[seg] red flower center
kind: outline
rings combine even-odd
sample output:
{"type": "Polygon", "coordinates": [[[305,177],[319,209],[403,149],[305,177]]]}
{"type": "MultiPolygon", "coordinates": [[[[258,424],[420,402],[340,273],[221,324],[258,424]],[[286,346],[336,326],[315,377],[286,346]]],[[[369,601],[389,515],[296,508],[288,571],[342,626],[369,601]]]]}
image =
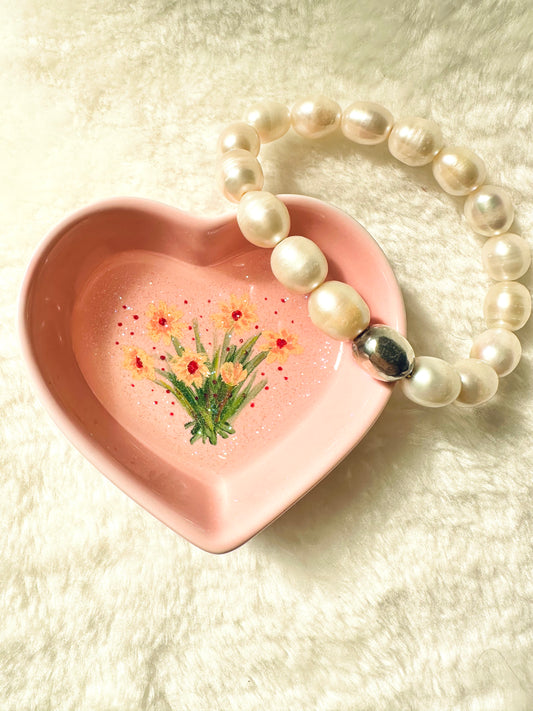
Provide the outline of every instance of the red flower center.
{"type": "Polygon", "coordinates": [[[276,342],[277,347],[280,349],[281,349],[288,344],[286,340],[282,338],[278,338],[276,342]]]}
{"type": "Polygon", "coordinates": [[[236,310],[232,312],[232,318],[234,321],[238,321],[242,316],[243,315],[241,311],[240,310],[236,310]]]}
{"type": "Polygon", "coordinates": [[[194,361],[190,361],[187,366],[187,371],[188,369],[189,374],[194,375],[199,368],[198,362],[194,361]]]}
{"type": "Polygon", "coordinates": [[[167,325],[167,319],[163,317],[160,317],[158,321],[159,324],[164,327],[165,326],[167,325]]]}
{"type": "Polygon", "coordinates": [[[135,359],[135,364],[137,368],[142,369],[143,367],[143,363],[140,357],[137,355],[135,359]]]}

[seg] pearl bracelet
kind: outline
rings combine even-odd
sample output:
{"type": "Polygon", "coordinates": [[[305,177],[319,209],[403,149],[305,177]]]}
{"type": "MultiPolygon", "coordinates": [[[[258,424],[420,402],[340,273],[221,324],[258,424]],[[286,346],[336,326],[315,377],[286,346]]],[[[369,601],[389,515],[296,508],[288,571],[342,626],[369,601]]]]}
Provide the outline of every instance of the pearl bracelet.
{"type": "Polygon", "coordinates": [[[353,342],[353,354],[359,364],[375,378],[388,382],[401,380],[403,391],[411,401],[429,407],[439,407],[455,402],[467,406],[481,405],[495,395],[500,378],[512,372],[521,358],[521,344],[514,332],[524,326],[532,312],[530,291],[516,280],[525,274],[532,262],[529,247],[525,239],[507,231],[513,223],[514,209],[509,195],[503,188],[485,184],[486,170],[482,159],[467,148],[444,145],[440,128],[433,121],[422,118],[409,118],[396,121],[386,108],[371,102],[355,102],[343,111],[337,103],[326,97],[319,96],[298,101],[291,109],[280,103],[269,100],[255,104],[247,111],[244,120],[230,124],[221,133],[218,144],[218,181],[225,197],[238,204],[237,221],[244,237],[257,247],[272,248],[271,265],[274,276],[288,289],[299,294],[308,294],[308,308],[311,321],[331,338],[353,342]],[[482,248],[484,270],[495,282],[489,287],[484,304],[484,315],[488,329],[474,338],[469,357],[451,365],[438,357],[416,356],[409,342],[395,330],[385,325],[371,325],[368,305],[351,285],[337,281],[326,281],[328,267],[326,257],[315,243],[303,236],[290,236],[290,218],[287,208],[279,198],[263,189],[263,173],[257,157],[262,143],[270,142],[285,134],[291,126],[296,133],[310,139],[320,138],[341,128],[343,135],[354,143],[374,145],[387,141],[390,153],[407,166],[422,166],[431,163],[434,177],[443,190],[452,196],[466,196],[464,211],[467,222],[475,232],[489,238],[482,248]]]}

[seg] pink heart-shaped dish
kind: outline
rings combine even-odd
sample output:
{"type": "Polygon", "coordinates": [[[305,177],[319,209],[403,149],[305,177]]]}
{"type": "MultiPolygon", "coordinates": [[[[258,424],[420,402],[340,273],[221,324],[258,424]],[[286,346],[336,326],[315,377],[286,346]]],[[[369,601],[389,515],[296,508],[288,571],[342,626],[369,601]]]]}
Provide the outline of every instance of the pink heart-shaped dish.
{"type": "MultiPolygon", "coordinates": [[[[271,276],[270,253],[244,241],[233,215],[214,219],[193,217],[163,204],[140,199],[122,198],[97,203],[66,218],[45,239],[34,256],[24,279],[20,303],[20,329],[23,351],[38,392],[53,419],[74,445],[120,489],[175,531],[206,551],[223,552],[233,549],[265,527],[321,480],[361,439],[386,405],[391,388],[369,377],[355,364],[349,343],[334,342],[313,326],[307,314],[306,297],[291,294],[271,276]]],[[[380,248],[359,224],[338,210],[315,199],[283,195],[291,217],[291,234],[303,234],[317,243],[329,259],[329,278],[353,284],[369,305],[373,320],[405,331],[404,303],[392,271],[380,248]]]]}

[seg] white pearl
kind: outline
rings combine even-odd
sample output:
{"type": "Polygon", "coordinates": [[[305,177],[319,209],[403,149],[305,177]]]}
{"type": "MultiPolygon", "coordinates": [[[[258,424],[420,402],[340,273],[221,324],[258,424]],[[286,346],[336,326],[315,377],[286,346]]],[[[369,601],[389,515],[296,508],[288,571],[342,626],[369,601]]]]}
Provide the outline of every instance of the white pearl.
{"type": "Polygon", "coordinates": [[[279,102],[271,100],[264,100],[254,104],[247,110],[244,120],[256,129],[259,135],[261,142],[265,143],[273,141],[284,135],[290,129],[290,112],[287,106],[279,102]]]}
{"type": "Polygon", "coordinates": [[[288,210],[284,203],[271,193],[264,191],[249,191],[242,198],[237,209],[237,219],[239,227],[245,238],[257,247],[272,248],[288,235],[290,228],[290,218],[288,210]]]}
{"type": "Polygon", "coordinates": [[[439,358],[422,356],[415,358],[415,364],[411,375],[403,379],[401,383],[404,394],[415,403],[428,407],[441,407],[449,404],[455,400],[461,391],[461,379],[458,372],[449,363],[439,358]]]}
{"type": "Polygon", "coordinates": [[[328,267],[326,258],[318,246],[311,240],[302,236],[290,236],[279,243],[274,249],[271,255],[271,266],[274,276],[285,286],[292,291],[303,294],[309,293],[323,282],[327,275],[328,267]]]}
{"type": "Polygon", "coordinates": [[[219,160],[218,173],[217,177],[221,190],[226,198],[234,202],[238,202],[247,191],[254,190],[260,190],[263,185],[263,173],[260,165],[256,158],[247,151],[242,149],[234,149],[224,154],[219,160]]]}
{"type": "Polygon", "coordinates": [[[494,280],[516,280],[525,274],[531,264],[531,253],[527,241],[518,235],[511,233],[492,237],[485,242],[482,249],[482,257],[483,265],[488,275],[494,280]]]}
{"type": "Polygon", "coordinates": [[[355,289],[345,283],[337,281],[327,281],[313,291],[308,298],[308,308],[310,317],[314,325],[336,340],[352,340],[369,326],[370,318],[369,307],[355,289]]]}
{"type": "Polygon", "coordinates": [[[514,219],[514,210],[509,193],[499,186],[484,185],[467,197],[464,206],[464,213],[468,223],[475,232],[485,236],[498,235],[507,231],[514,219]]]}
{"type": "Polygon", "coordinates": [[[238,148],[249,151],[253,156],[257,156],[260,149],[260,138],[255,128],[242,120],[231,124],[224,128],[219,137],[217,149],[219,156],[231,150],[238,148]]]}
{"type": "Polygon", "coordinates": [[[470,353],[470,357],[482,360],[490,365],[500,377],[506,376],[514,370],[520,361],[522,351],[520,342],[517,336],[512,332],[506,329],[500,328],[486,330],[474,338],[470,353]]]}
{"type": "Polygon", "coordinates": [[[295,132],[304,137],[314,139],[322,137],[333,132],[339,127],[341,118],[341,109],[338,103],[324,96],[319,96],[315,97],[309,97],[299,101],[291,108],[291,114],[292,126],[295,132]]]}
{"type": "Polygon", "coordinates": [[[514,331],[523,327],[531,315],[531,293],[522,283],[511,281],[506,282],[498,282],[490,286],[487,292],[484,303],[484,316],[489,328],[501,327],[514,331]]]}
{"type": "Polygon", "coordinates": [[[449,194],[456,196],[466,195],[476,189],[484,182],[486,175],[485,165],[481,158],[468,148],[453,146],[446,146],[436,156],[433,161],[432,168],[434,177],[442,189],[449,194]]]}
{"type": "Polygon", "coordinates": [[[391,154],[403,163],[413,167],[425,165],[431,162],[443,145],[442,133],[438,125],[430,120],[417,117],[413,117],[400,120],[395,123],[388,138],[388,146],[391,154]]]}
{"type": "Polygon", "coordinates": [[[488,401],[496,394],[499,383],[499,379],[497,373],[489,364],[482,360],[469,358],[458,361],[454,366],[459,373],[461,380],[461,390],[456,400],[458,404],[466,406],[475,406],[480,405],[488,401]]]}
{"type": "Polygon", "coordinates": [[[374,145],[384,142],[388,137],[394,122],[393,115],[384,107],[379,104],[365,101],[361,101],[353,103],[344,110],[341,121],[341,129],[344,135],[350,140],[359,144],[374,145]]]}

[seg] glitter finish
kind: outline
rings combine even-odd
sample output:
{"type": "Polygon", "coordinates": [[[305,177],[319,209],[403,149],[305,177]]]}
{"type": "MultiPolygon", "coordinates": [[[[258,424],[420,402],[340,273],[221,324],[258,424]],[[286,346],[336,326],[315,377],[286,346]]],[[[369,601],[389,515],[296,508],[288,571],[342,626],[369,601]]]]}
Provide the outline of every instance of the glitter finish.
{"type": "MultiPolygon", "coordinates": [[[[57,424],[81,452],[127,494],[178,533],[206,550],[223,553],[241,544],[285,511],[331,470],[367,432],[388,400],[391,388],[368,377],[354,362],[349,345],[330,340],[309,321],[306,296],[291,294],[271,276],[268,250],[254,247],[243,238],[234,216],[213,219],[195,218],[158,203],[136,199],[118,199],[94,205],[67,218],[49,234],[34,256],[24,280],[20,303],[20,328],[23,350],[38,393],[57,424]],[[196,353],[196,320],[199,336],[210,358],[230,320],[235,324],[231,342],[237,344],[261,330],[256,350],[270,353],[256,369],[256,384],[266,379],[266,384],[233,421],[235,433],[212,444],[198,440],[191,443],[191,429],[185,429],[187,414],[170,386],[166,389],[152,380],[169,368],[192,387],[202,384],[208,358],[196,353]],[[179,340],[190,357],[173,352],[173,336],[179,340]]],[[[355,285],[376,318],[403,332],[405,325],[403,304],[395,278],[379,247],[357,223],[333,207],[309,198],[284,196],[294,229],[315,241],[328,257],[332,277],[355,285]]],[[[229,387],[237,387],[244,375],[237,362],[220,365],[220,377],[229,387]]]]}

